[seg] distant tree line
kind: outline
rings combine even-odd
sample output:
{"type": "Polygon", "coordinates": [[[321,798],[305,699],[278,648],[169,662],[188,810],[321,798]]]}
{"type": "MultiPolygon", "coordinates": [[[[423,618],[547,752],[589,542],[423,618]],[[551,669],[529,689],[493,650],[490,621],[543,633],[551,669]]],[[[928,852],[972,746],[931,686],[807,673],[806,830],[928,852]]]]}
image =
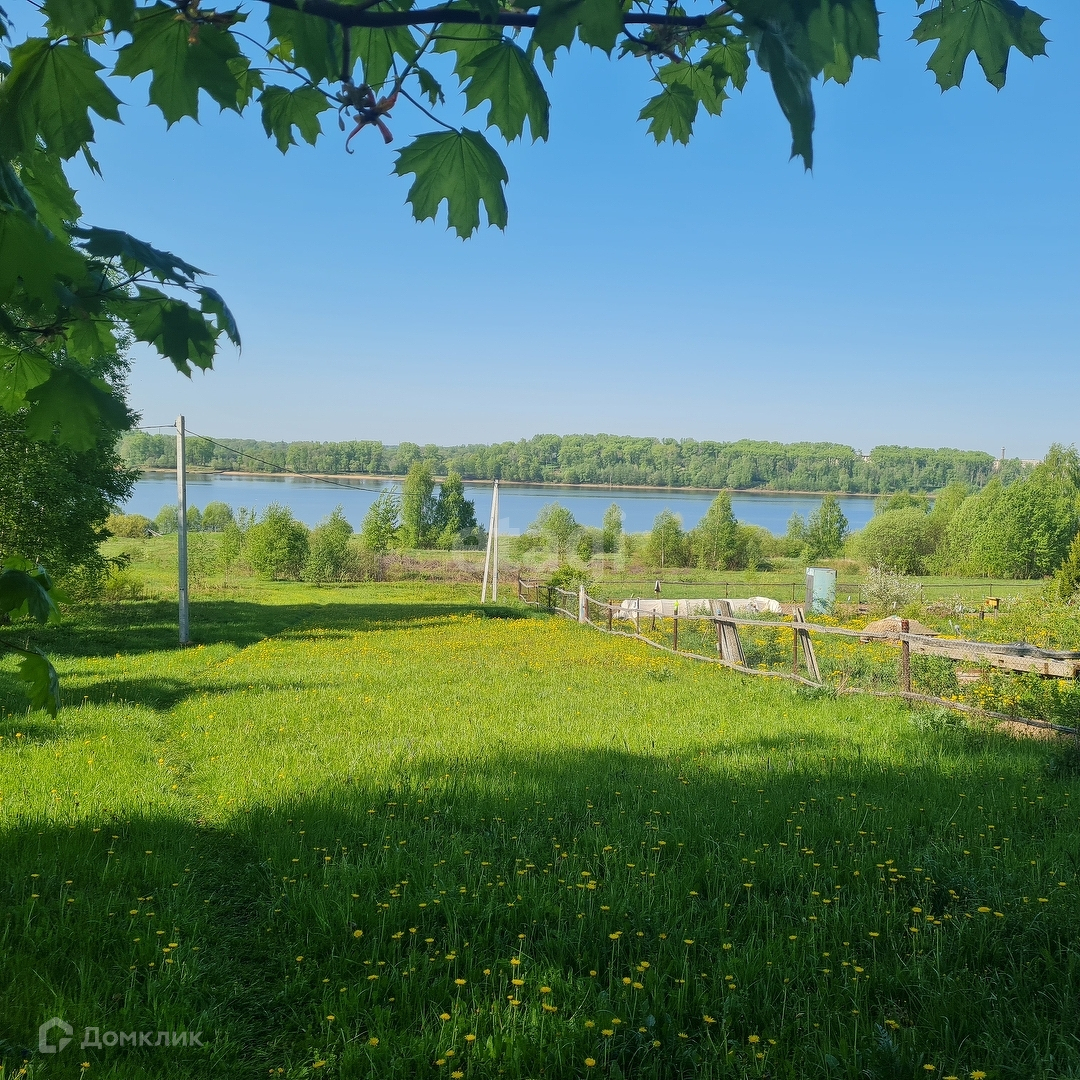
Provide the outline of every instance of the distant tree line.
{"type": "MultiPolygon", "coordinates": [[[[828,443],[723,442],[602,435],[540,435],[516,442],[446,447],[410,443],[388,446],[376,441],[318,442],[272,442],[220,439],[217,444],[191,436],[187,442],[189,464],[195,467],[256,472],[284,470],[321,474],[405,475],[417,463],[427,463],[437,476],[455,472],[465,479],[564,483],[859,493],[936,492],[955,482],[977,490],[996,478],[1006,485],[1027,471],[1019,459],[998,460],[980,451],[879,446],[865,456],[850,446],[828,443]]],[[[133,468],[175,468],[175,438],[134,432],[124,437],[119,451],[125,462],[133,468]]]]}

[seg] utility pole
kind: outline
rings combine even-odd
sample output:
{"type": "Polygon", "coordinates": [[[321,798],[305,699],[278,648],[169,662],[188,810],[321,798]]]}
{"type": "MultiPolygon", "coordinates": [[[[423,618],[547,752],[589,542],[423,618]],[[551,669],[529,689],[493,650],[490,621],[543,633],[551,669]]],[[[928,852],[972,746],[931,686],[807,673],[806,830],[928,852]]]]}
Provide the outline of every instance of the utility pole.
{"type": "Polygon", "coordinates": [[[487,599],[488,584],[490,579],[492,586],[492,600],[497,601],[498,544],[498,480],[494,480],[493,485],[492,501],[484,565],[481,602],[485,603],[487,599]]]}
{"type": "Polygon", "coordinates": [[[492,534],[493,540],[492,595],[492,601],[497,602],[499,556],[498,528],[499,524],[499,482],[496,478],[493,483],[493,525],[492,534]]]}
{"type": "Polygon", "coordinates": [[[181,645],[189,644],[188,570],[187,561],[186,479],[186,441],[185,418],[181,414],[176,421],[177,440],[176,448],[177,497],[178,501],[178,585],[179,607],[179,641],[181,645]]]}

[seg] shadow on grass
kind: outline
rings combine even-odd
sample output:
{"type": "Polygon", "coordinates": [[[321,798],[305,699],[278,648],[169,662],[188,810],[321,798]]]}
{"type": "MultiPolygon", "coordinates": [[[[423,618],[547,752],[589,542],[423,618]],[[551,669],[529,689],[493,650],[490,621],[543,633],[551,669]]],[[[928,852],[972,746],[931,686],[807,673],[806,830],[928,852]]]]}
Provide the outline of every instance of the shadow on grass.
{"type": "MultiPolygon", "coordinates": [[[[436,623],[455,617],[516,619],[531,617],[531,612],[505,606],[482,607],[474,603],[451,603],[339,602],[300,604],[277,604],[227,600],[193,600],[190,611],[192,645],[228,643],[242,648],[289,630],[318,628],[351,632],[381,630],[411,625],[436,623]]],[[[57,626],[32,630],[33,640],[52,655],[62,657],[107,656],[179,649],[176,605],[162,600],[67,609],[65,621],[57,626]]]]}
{"type": "Polygon", "coordinates": [[[773,1076],[913,1077],[931,1060],[1009,1061],[1016,1075],[1035,1076],[1051,1054],[1061,1077],[1080,1067],[1074,1039],[1080,972],[1071,895],[1037,911],[1008,905],[1027,875],[1027,858],[1061,859],[1076,835],[1064,819],[1019,819],[1009,825],[1017,849],[1008,860],[983,843],[969,860],[952,832],[976,836],[987,810],[1001,826],[1038,767],[1031,750],[988,741],[989,763],[970,756],[957,776],[943,774],[939,752],[958,750],[947,732],[912,750],[901,781],[842,749],[826,775],[811,758],[735,773],[612,749],[535,756],[493,752],[479,761],[417,760],[395,781],[325,775],[314,789],[213,817],[216,826],[167,808],[64,828],[42,816],[0,835],[0,946],[0,1058],[17,1067],[13,1048],[35,1046],[37,1025],[55,1014],[82,1031],[202,1030],[206,1049],[91,1049],[47,1059],[32,1053],[35,1078],[78,1076],[83,1061],[108,1078],[306,1075],[315,1060],[329,1062],[323,1075],[349,1080],[444,1075],[431,1063],[472,1029],[494,1038],[469,1065],[477,1078],[576,1077],[598,1038],[571,1018],[620,1014],[625,1026],[604,1045],[606,1075],[672,1079],[761,1075],[728,1067],[759,1031],[779,1040],[773,1076]],[[502,983],[484,981],[483,964],[497,969],[514,955],[525,956],[525,1007],[543,1018],[533,981],[550,980],[564,1013],[545,1028],[511,1019],[502,983]],[[826,993],[819,953],[869,963],[868,927],[883,930],[857,1011],[839,982],[826,993]],[[906,914],[910,908],[954,916],[925,960],[914,961],[906,914]],[[1008,917],[970,933],[962,913],[998,904],[1008,917]],[[625,984],[637,959],[650,960],[640,1001],[625,984]],[[836,877],[846,890],[826,909],[810,888],[830,894],[836,877]],[[896,869],[889,882],[872,870],[887,852],[896,869]],[[896,1038],[879,1039],[886,1017],[903,1022],[896,1038]],[[718,990],[729,972],[737,972],[738,994],[718,990]],[[723,1027],[706,1028],[702,1014],[714,1011],[723,1027]],[[975,805],[956,807],[959,783],[975,805]],[[813,996],[813,1028],[802,1006],[813,996]]]}

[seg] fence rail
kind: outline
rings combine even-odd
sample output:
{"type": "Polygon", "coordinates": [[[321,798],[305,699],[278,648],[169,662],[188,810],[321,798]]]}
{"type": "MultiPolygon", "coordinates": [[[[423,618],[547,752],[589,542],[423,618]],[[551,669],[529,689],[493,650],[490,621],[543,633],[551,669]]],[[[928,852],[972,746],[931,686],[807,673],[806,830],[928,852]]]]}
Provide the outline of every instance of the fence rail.
{"type": "Polygon", "coordinates": [[[905,619],[897,631],[873,632],[807,622],[802,608],[796,607],[791,620],[735,617],[726,598],[710,601],[710,610],[664,615],[638,611],[628,604],[592,598],[582,586],[577,592],[518,577],[518,597],[524,604],[558,613],[608,634],[637,640],[666,653],[720,665],[750,676],[786,679],[815,689],[829,686],[839,694],[859,694],[936,704],[959,712],[983,716],[1080,737],[1080,728],[985,708],[914,686],[922,677],[913,670],[912,657],[944,660],[954,683],[958,680],[955,662],[1011,672],[1033,672],[1043,677],[1075,680],[1080,674],[1080,654],[1048,652],[1030,647],[948,639],[910,633],[905,619]],[[790,634],[790,666],[781,668],[782,636],[790,634]],[[821,675],[824,660],[838,682],[833,686],[821,675]],[[850,686],[851,679],[861,676],[870,686],[850,686]],[[849,655],[836,643],[858,645],[849,655]],[[888,655],[889,648],[897,646],[897,656],[888,655]],[[682,623],[683,647],[679,648],[682,623]]]}

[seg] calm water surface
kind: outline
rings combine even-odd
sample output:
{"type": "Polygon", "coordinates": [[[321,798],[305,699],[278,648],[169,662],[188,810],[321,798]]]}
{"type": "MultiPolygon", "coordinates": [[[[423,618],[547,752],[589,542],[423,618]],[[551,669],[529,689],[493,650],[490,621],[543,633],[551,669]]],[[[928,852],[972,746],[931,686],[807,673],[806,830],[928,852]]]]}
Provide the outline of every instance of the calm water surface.
{"type": "MultiPolygon", "coordinates": [[[[605,510],[613,501],[623,509],[625,532],[644,532],[651,528],[656,515],[666,508],[681,516],[684,529],[696,526],[715,496],[711,493],[674,490],[649,491],[553,485],[540,488],[503,482],[500,486],[500,533],[512,535],[523,532],[546,503],[556,502],[570,509],[580,524],[599,527],[605,510]]],[[[270,503],[286,504],[297,518],[312,527],[340,505],[354,528],[358,528],[367,510],[382,491],[400,489],[394,481],[336,479],[334,484],[290,476],[236,476],[202,473],[188,476],[188,503],[201,508],[213,500],[262,511],[270,503]]],[[[736,493],[731,497],[734,514],[741,522],[763,526],[772,532],[783,533],[793,512],[805,517],[820,504],[821,496],[784,494],[736,493]]],[[[124,511],[155,517],[163,505],[176,502],[175,476],[163,473],[146,473],[140,478],[124,511]]],[[[851,529],[861,529],[873,514],[873,498],[843,495],[838,499],[851,529]]],[[[491,482],[465,482],[466,496],[475,502],[477,518],[485,526],[490,517],[491,482]]]]}

